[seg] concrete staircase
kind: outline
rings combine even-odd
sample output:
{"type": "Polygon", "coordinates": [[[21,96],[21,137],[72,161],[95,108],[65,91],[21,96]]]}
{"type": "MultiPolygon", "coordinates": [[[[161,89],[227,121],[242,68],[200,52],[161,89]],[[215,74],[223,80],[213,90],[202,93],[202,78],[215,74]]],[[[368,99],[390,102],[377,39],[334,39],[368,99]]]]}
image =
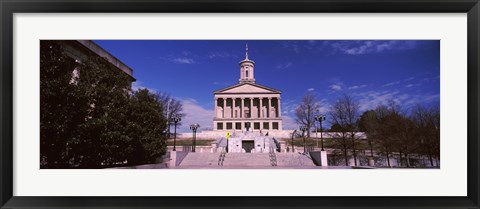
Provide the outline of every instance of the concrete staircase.
{"type": "Polygon", "coordinates": [[[274,157],[276,159],[276,163],[271,161],[271,156],[273,153],[226,153],[223,162],[223,166],[218,164],[221,153],[211,153],[189,152],[180,164],[179,167],[188,168],[203,168],[214,167],[229,168],[227,167],[236,168],[242,168],[247,167],[255,168],[270,167],[274,166],[279,168],[283,167],[287,168],[300,167],[313,167],[315,166],[311,159],[304,155],[296,153],[274,153],[274,157]]]}
{"type": "Polygon", "coordinates": [[[227,153],[224,160],[223,165],[225,167],[230,167],[228,166],[235,167],[265,167],[272,166],[270,160],[269,153],[227,153]]]}
{"type": "Polygon", "coordinates": [[[310,167],[315,166],[315,165],[312,160],[308,157],[304,155],[297,153],[274,153],[276,154],[277,164],[278,167],[310,167]]]}
{"type": "Polygon", "coordinates": [[[192,152],[189,152],[187,155],[180,164],[179,166],[182,167],[188,166],[195,167],[203,167],[214,166],[218,166],[218,160],[221,153],[192,152]]]}

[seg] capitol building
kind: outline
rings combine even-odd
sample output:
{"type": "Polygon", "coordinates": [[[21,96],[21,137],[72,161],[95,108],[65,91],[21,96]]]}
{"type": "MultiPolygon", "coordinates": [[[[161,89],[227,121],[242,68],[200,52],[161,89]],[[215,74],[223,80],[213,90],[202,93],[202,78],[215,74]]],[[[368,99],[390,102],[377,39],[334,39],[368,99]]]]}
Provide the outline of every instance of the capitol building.
{"type": "Polygon", "coordinates": [[[248,57],[248,45],[246,48],[245,59],[239,62],[239,83],[235,85],[220,89],[213,92],[215,102],[214,110],[213,131],[246,131],[255,132],[282,131],[281,100],[281,91],[276,89],[257,84],[255,78],[255,62],[248,57]]]}

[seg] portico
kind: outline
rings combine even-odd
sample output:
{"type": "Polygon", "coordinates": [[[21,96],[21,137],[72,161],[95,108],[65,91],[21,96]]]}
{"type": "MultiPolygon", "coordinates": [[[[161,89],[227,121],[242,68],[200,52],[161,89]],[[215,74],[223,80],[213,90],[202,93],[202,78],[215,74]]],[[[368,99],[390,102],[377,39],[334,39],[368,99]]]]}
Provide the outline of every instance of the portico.
{"type": "Polygon", "coordinates": [[[275,89],[256,84],[254,76],[254,62],[248,59],[248,48],[247,46],[246,58],[240,62],[240,75],[239,84],[215,91],[214,96],[215,103],[214,110],[214,130],[248,130],[252,131],[269,130],[282,130],[281,105],[281,92],[275,89]]]}

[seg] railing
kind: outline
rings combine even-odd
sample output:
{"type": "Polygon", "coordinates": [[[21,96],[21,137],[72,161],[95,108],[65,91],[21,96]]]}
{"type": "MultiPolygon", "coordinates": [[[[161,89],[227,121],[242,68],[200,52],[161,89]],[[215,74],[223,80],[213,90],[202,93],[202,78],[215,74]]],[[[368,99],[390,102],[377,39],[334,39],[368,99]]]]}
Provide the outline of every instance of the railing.
{"type": "Polygon", "coordinates": [[[219,157],[218,162],[218,166],[223,166],[223,164],[226,154],[226,152],[222,152],[219,157]]]}
{"type": "Polygon", "coordinates": [[[277,166],[277,161],[276,156],[274,152],[269,152],[269,154],[270,162],[271,166],[277,166]]]}

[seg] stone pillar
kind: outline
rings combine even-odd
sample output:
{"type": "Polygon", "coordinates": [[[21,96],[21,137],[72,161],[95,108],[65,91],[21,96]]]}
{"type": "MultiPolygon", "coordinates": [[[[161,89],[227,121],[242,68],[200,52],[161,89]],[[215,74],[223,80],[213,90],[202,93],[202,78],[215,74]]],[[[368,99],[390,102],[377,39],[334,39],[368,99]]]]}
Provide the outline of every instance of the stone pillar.
{"type": "Polygon", "coordinates": [[[258,112],[253,112],[253,108],[256,106],[253,104],[255,100],[255,97],[253,97],[252,100],[252,106],[251,104],[252,108],[252,115],[251,113],[253,119],[254,118],[258,118],[257,113],[258,112]]]}
{"type": "Polygon", "coordinates": [[[226,115],[226,110],[225,112],[226,108],[226,98],[222,98],[223,102],[223,111],[222,109],[223,114],[222,118],[227,118],[225,117],[226,115]]]}
{"type": "Polygon", "coordinates": [[[328,166],[327,151],[320,151],[321,162],[321,166],[323,167],[327,167],[328,166]]]}
{"type": "Polygon", "coordinates": [[[277,117],[281,118],[281,108],[280,97],[278,97],[277,100],[277,110],[278,112],[277,117]]]}
{"type": "Polygon", "coordinates": [[[214,110],[215,111],[214,116],[215,118],[219,117],[217,115],[218,112],[217,107],[218,103],[217,102],[218,98],[215,98],[215,103],[214,101],[215,105],[214,110]]]}
{"type": "Polygon", "coordinates": [[[232,118],[237,118],[234,113],[235,113],[236,103],[236,98],[232,98],[232,118]]]}
{"type": "Polygon", "coordinates": [[[250,100],[249,107],[250,117],[251,119],[253,115],[252,111],[253,103],[253,98],[250,97],[249,100],[250,100]]]}
{"type": "Polygon", "coordinates": [[[268,118],[272,118],[271,111],[271,97],[269,97],[268,100],[268,118]]]}
{"type": "Polygon", "coordinates": [[[262,115],[263,111],[263,106],[262,102],[263,98],[261,96],[259,99],[259,118],[263,118],[265,116],[262,115]]]}
{"type": "MultiPolygon", "coordinates": [[[[241,102],[240,115],[241,118],[244,118],[244,102],[245,98],[241,98],[241,102]]],[[[243,124],[242,122],[242,126],[243,127],[243,124]]],[[[242,130],[244,129],[242,128],[242,130]]]]}
{"type": "Polygon", "coordinates": [[[170,151],[170,156],[169,163],[168,167],[176,167],[176,151],[170,151]]]}

